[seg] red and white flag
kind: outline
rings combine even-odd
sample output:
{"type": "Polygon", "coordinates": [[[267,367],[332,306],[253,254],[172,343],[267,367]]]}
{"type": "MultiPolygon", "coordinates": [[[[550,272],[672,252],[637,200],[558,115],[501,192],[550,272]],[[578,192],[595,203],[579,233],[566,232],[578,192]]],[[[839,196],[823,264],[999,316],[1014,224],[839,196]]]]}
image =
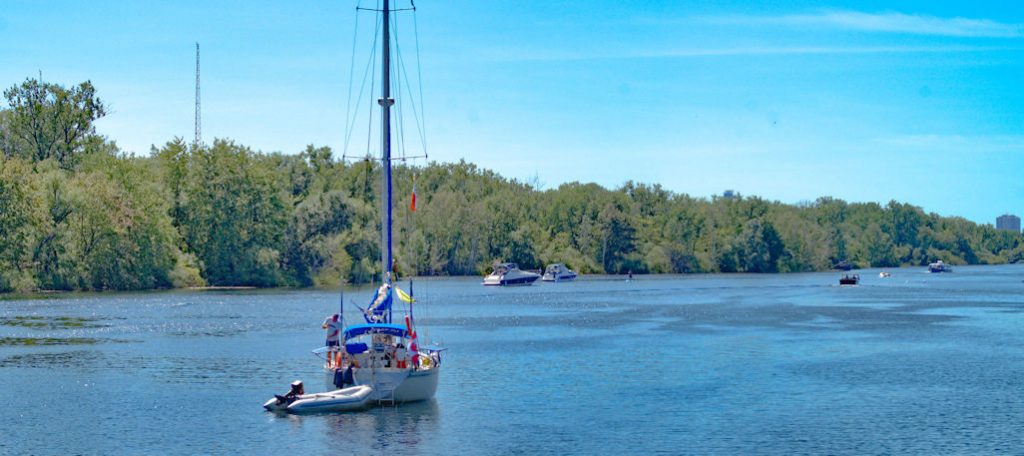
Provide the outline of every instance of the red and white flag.
{"type": "Polygon", "coordinates": [[[410,350],[412,354],[412,359],[413,367],[417,365],[418,356],[417,337],[415,332],[412,327],[410,317],[406,314],[405,320],[410,340],[410,350]]]}

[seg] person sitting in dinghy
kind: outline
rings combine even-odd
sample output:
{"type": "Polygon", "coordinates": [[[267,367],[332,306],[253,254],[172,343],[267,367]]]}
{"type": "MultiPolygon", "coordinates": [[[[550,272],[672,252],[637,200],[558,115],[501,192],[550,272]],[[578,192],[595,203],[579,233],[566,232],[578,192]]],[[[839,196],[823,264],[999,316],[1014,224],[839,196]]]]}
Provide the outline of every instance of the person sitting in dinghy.
{"type": "Polygon", "coordinates": [[[290,387],[290,391],[284,395],[274,395],[277,400],[277,404],[283,404],[281,403],[289,404],[293,402],[299,398],[299,396],[304,395],[304,388],[303,384],[301,380],[296,380],[291,383],[290,387]]]}

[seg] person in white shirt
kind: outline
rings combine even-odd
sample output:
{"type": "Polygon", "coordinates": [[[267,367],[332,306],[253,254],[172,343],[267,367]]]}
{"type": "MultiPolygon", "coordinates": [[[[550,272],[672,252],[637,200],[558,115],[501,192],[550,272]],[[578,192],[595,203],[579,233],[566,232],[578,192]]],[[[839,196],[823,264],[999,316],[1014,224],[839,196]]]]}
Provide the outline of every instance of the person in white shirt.
{"type": "Polygon", "coordinates": [[[342,329],[339,314],[333,314],[325,319],[322,328],[327,329],[325,345],[328,347],[327,357],[329,366],[336,366],[340,361],[336,359],[339,353],[340,344],[339,337],[341,329],[342,329]]]}

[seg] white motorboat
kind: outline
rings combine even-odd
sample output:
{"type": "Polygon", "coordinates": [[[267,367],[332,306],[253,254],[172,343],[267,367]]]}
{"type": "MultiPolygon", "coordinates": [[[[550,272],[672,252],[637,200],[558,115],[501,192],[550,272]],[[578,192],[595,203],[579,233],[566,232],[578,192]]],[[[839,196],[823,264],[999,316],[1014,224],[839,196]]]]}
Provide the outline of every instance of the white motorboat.
{"type": "Polygon", "coordinates": [[[946,264],[941,260],[937,260],[937,261],[928,265],[929,272],[933,273],[952,272],[953,268],[946,264]]]}
{"type": "Polygon", "coordinates": [[[264,408],[269,411],[295,413],[308,413],[349,411],[363,409],[371,399],[373,388],[365,385],[359,385],[342,389],[320,393],[299,395],[295,399],[290,401],[285,396],[276,396],[265,403],[264,408]]]}
{"type": "MultiPolygon", "coordinates": [[[[333,384],[338,373],[352,367],[351,379],[343,379],[365,388],[367,400],[372,403],[398,403],[433,399],[437,389],[441,363],[440,348],[420,348],[413,308],[412,281],[409,282],[409,294],[399,288],[394,271],[393,239],[392,130],[392,106],[412,103],[414,98],[394,99],[390,89],[402,86],[391,79],[407,74],[403,69],[391,69],[392,33],[397,27],[391,17],[398,11],[410,11],[415,15],[415,8],[394,8],[390,0],[383,0],[377,9],[357,8],[357,11],[376,11],[375,42],[380,42],[379,54],[380,70],[380,95],[374,107],[380,115],[380,133],[381,193],[380,204],[381,238],[380,277],[382,282],[368,305],[360,309],[359,323],[346,323],[344,312],[344,298],[340,304],[339,314],[344,329],[340,332],[337,346],[317,349],[313,353],[325,359],[324,367],[333,384]]],[[[413,198],[410,213],[416,210],[413,198]]],[[[394,159],[406,159],[403,151],[401,156],[394,159]]]]}
{"type": "Polygon", "coordinates": [[[541,277],[539,274],[533,272],[519,270],[517,263],[500,263],[495,265],[493,272],[484,278],[483,285],[490,286],[530,285],[541,277]]]}
{"type": "Polygon", "coordinates": [[[548,282],[555,282],[570,281],[577,278],[577,273],[573,271],[561,263],[556,263],[554,264],[548,265],[542,278],[543,281],[548,282]]]}

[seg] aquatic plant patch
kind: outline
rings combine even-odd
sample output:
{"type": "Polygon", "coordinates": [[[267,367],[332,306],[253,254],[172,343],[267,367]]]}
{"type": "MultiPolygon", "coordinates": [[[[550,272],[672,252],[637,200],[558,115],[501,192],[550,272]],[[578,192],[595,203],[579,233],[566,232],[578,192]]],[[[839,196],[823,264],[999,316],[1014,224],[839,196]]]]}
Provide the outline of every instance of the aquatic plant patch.
{"type": "Polygon", "coordinates": [[[73,345],[92,345],[103,342],[102,340],[93,338],[63,338],[41,337],[2,337],[0,340],[0,346],[50,346],[73,345]]]}
{"type": "Polygon", "coordinates": [[[69,317],[65,316],[57,317],[35,316],[16,316],[11,318],[0,319],[0,325],[41,329],[65,329],[98,328],[107,327],[108,325],[97,323],[98,319],[85,317],[69,317]]]}

